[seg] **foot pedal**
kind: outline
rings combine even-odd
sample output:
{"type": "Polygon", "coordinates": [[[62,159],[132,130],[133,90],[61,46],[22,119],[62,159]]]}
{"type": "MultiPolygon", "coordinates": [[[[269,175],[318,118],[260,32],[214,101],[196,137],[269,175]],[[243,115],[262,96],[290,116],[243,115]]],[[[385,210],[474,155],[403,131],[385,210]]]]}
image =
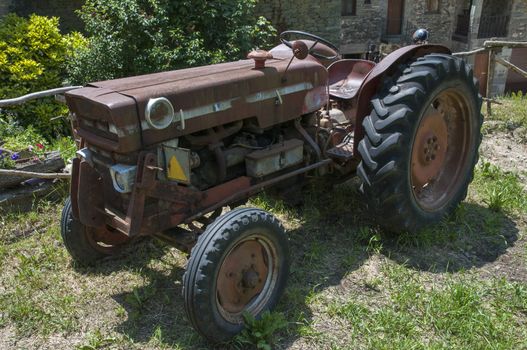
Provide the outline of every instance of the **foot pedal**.
{"type": "Polygon", "coordinates": [[[353,141],[349,142],[344,142],[326,151],[327,156],[331,158],[346,161],[350,160],[354,157],[353,148],[353,141]]]}

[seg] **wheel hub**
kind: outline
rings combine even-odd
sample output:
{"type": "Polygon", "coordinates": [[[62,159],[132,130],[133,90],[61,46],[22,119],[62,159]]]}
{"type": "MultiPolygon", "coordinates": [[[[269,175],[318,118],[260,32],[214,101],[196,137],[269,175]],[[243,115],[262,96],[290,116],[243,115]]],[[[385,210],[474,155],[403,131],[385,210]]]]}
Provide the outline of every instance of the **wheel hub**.
{"type": "Polygon", "coordinates": [[[439,93],[424,111],[415,133],[411,156],[411,184],[415,200],[424,209],[430,211],[440,210],[456,193],[463,182],[467,167],[466,161],[471,146],[471,114],[476,112],[471,110],[467,98],[455,88],[449,88],[439,93]]]}
{"type": "Polygon", "coordinates": [[[224,310],[230,313],[240,313],[251,301],[255,297],[263,290],[269,270],[267,259],[264,247],[256,240],[243,242],[233,249],[225,259],[220,270],[217,281],[217,292],[220,303],[224,310]]]}
{"type": "Polygon", "coordinates": [[[424,117],[419,126],[416,136],[416,141],[412,157],[412,170],[413,184],[417,189],[421,189],[425,187],[437,177],[443,166],[448,145],[448,131],[447,124],[444,118],[444,114],[432,107],[424,117]]]}

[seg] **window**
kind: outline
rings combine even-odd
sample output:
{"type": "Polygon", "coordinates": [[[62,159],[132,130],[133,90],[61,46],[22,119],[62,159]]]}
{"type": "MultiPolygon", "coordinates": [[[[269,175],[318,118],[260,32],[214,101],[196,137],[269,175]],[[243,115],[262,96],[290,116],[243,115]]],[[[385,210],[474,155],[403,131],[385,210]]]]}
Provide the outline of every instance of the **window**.
{"type": "Polygon", "coordinates": [[[439,12],[439,1],[441,0],[427,0],[427,12],[431,13],[435,13],[439,12]]]}
{"type": "Polygon", "coordinates": [[[356,14],[356,0],[342,0],[342,4],[341,15],[344,16],[355,16],[356,14]]]}

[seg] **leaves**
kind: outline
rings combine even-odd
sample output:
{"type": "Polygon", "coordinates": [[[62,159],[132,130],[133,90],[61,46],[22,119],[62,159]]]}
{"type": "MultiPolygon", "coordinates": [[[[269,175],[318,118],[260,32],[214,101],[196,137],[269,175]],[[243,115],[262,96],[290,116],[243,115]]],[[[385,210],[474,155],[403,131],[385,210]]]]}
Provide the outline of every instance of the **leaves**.
{"type": "Polygon", "coordinates": [[[210,1],[202,0],[167,1],[139,0],[87,0],[79,14],[85,23],[90,39],[90,45],[85,49],[80,51],[79,58],[71,63],[68,68],[71,80],[75,83],[83,83],[87,82],[216,63],[243,58],[251,49],[268,45],[276,35],[276,31],[265,18],[254,16],[255,1],[231,0],[210,1]]]}
{"type": "MultiPolygon", "coordinates": [[[[0,20],[0,99],[18,97],[22,95],[61,86],[65,77],[65,62],[73,58],[76,49],[85,45],[86,41],[78,32],[64,36],[59,32],[59,19],[33,15],[27,19],[11,14],[0,20]]],[[[9,113],[24,127],[32,125],[42,134],[49,139],[68,130],[67,124],[62,121],[51,121],[54,117],[68,113],[65,106],[58,104],[51,97],[14,107],[6,108],[0,112],[0,119],[6,120],[9,113]]]]}

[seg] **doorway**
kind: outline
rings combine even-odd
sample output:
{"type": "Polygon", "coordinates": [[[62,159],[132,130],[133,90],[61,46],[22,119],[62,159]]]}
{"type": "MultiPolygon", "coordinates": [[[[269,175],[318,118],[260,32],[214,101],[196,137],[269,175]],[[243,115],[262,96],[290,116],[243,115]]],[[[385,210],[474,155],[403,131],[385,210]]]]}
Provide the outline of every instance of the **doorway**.
{"type": "Polygon", "coordinates": [[[390,36],[391,35],[402,35],[402,28],[404,13],[404,0],[388,0],[387,22],[386,31],[386,35],[390,36]]]}

